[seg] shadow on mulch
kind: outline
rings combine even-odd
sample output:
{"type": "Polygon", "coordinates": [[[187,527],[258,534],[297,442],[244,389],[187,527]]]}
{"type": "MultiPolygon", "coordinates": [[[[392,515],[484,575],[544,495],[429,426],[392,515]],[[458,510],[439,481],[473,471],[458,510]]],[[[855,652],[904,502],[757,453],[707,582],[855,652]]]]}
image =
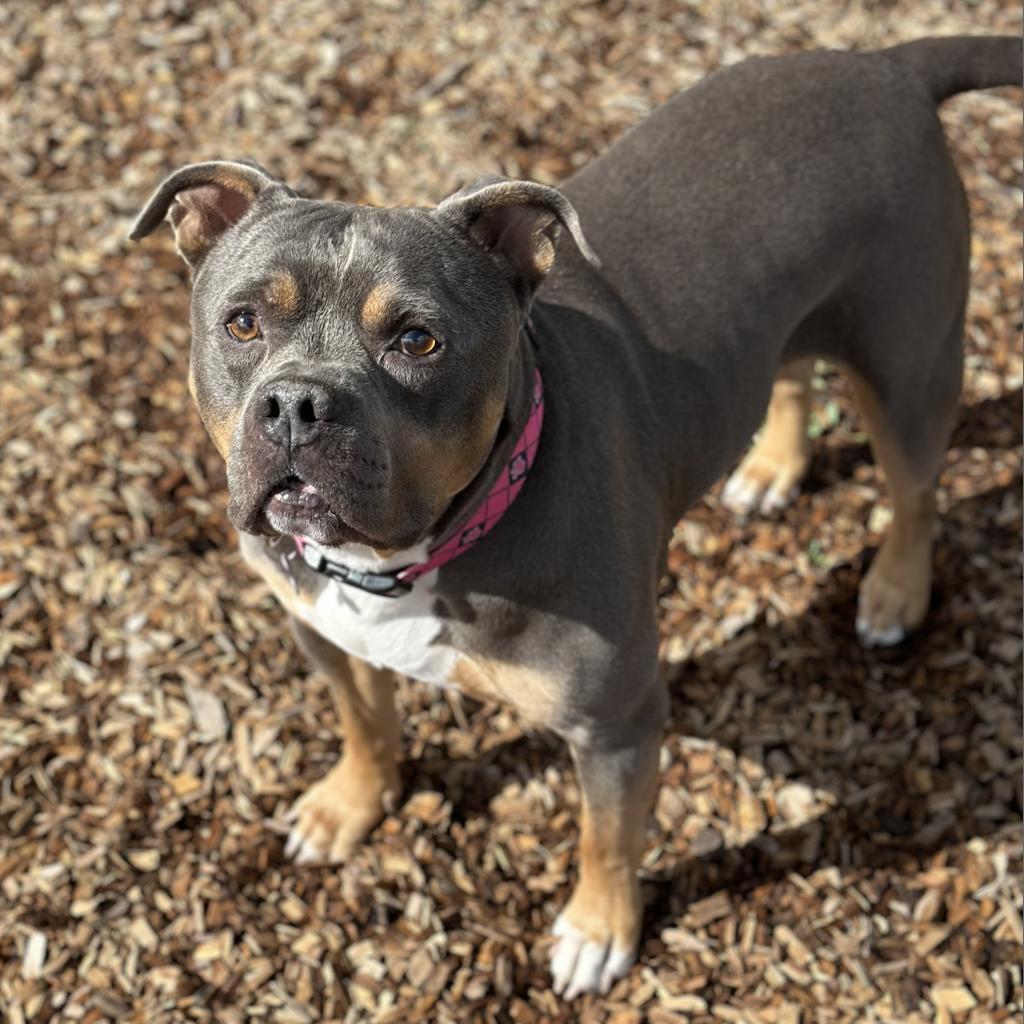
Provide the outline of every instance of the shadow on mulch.
{"type": "MultiPolygon", "coordinates": [[[[1024,409],[1024,389],[1019,388],[998,397],[984,400],[968,405],[961,405],[948,447],[1005,448],[1021,443],[1021,416],[1024,409]]],[[[858,466],[870,465],[874,462],[869,441],[829,446],[820,445],[816,446],[803,490],[810,494],[819,493],[839,480],[852,478],[858,466]]]]}
{"type": "Polygon", "coordinates": [[[1019,388],[1001,396],[962,406],[950,443],[950,447],[963,446],[990,448],[998,448],[1021,444],[1021,417],[1024,410],[1024,389],[1019,388]]]}
{"type": "MultiPolygon", "coordinates": [[[[969,805],[958,805],[919,826],[922,797],[909,783],[920,771],[935,770],[935,759],[912,748],[905,762],[871,787],[870,799],[843,804],[802,826],[777,833],[763,832],[743,847],[720,849],[704,857],[686,858],[648,883],[644,939],[658,935],[675,917],[668,898],[673,894],[694,902],[725,888],[737,896],[784,879],[790,872],[810,873],[829,866],[861,868],[866,872],[923,859],[955,843],[993,834],[1021,812],[1017,800],[999,802],[990,785],[965,763],[971,752],[967,743],[961,751],[942,750],[942,762],[947,769],[953,760],[970,777],[975,797],[969,805]],[[1007,808],[1005,814],[991,814],[993,804],[1007,808]],[[817,852],[810,859],[802,852],[809,847],[817,852]]],[[[900,688],[912,693],[916,723],[946,725],[944,735],[970,736],[984,721],[968,687],[930,689],[928,664],[944,654],[934,637],[953,634],[948,596],[956,593],[973,551],[958,547],[954,534],[958,522],[989,522],[990,543],[1013,546],[1017,526],[993,524],[1006,496],[1020,494],[1024,481],[1019,475],[1010,483],[953,505],[949,513],[950,524],[937,544],[942,550],[933,583],[933,603],[925,627],[896,648],[870,651],[860,647],[854,628],[858,586],[874,552],[865,548],[858,565],[841,567],[831,574],[814,604],[802,617],[782,623],[775,631],[761,620],[748,628],[758,639],[754,646],[746,636],[730,642],[776,651],[782,646],[814,648],[821,642],[809,629],[815,619],[835,624],[832,649],[817,652],[820,671],[803,661],[800,675],[848,703],[854,721],[869,722],[878,717],[877,682],[868,682],[872,667],[883,667],[901,678],[900,688]],[[860,690],[849,682],[850,671],[840,679],[829,669],[836,664],[856,665],[866,685],[860,690]]],[[[737,755],[750,756],[735,738],[735,724],[727,721],[702,737],[732,749],[737,755]]],[[[784,746],[793,762],[815,765],[815,744],[797,736],[784,746]]],[[[678,733],[687,703],[678,686],[673,687],[669,734],[678,733]]],[[[981,404],[984,410],[1019,415],[1019,393],[981,404]]],[[[968,409],[954,436],[971,438],[966,443],[981,445],[968,409]]],[[[821,788],[823,782],[813,771],[794,774],[790,780],[821,788]]],[[[1021,675],[1015,674],[1017,707],[1022,701],[1021,675]]],[[[713,665],[720,661],[724,648],[707,655],[713,665]]],[[[702,659],[696,659],[682,674],[699,671],[702,659]]],[[[807,696],[793,687],[792,700],[801,703],[807,696]]]]}

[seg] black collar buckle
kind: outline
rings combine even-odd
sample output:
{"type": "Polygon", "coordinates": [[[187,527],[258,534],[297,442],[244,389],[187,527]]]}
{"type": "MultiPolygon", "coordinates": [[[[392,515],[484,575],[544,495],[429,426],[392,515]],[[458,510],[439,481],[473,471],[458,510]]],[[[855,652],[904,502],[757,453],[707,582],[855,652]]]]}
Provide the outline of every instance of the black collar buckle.
{"type": "Polygon", "coordinates": [[[412,590],[412,583],[399,578],[398,574],[401,569],[391,573],[375,573],[361,571],[329,559],[317,548],[307,542],[302,547],[301,556],[305,564],[312,570],[369,593],[379,596],[394,598],[404,595],[412,590]]]}

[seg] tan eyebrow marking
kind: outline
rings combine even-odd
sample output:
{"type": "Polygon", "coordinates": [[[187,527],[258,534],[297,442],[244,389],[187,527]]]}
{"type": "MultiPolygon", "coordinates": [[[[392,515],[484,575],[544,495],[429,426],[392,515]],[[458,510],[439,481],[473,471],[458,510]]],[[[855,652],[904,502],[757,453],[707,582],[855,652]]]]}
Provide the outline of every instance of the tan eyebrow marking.
{"type": "Polygon", "coordinates": [[[300,300],[300,291],[295,277],[289,271],[278,271],[272,277],[267,285],[265,293],[267,301],[284,313],[291,313],[297,310],[300,300]]]}
{"type": "Polygon", "coordinates": [[[382,327],[395,297],[394,289],[386,284],[378,284],[372,288],[364,300],[360,315],[365,326],[377,328],[382,327]]]}

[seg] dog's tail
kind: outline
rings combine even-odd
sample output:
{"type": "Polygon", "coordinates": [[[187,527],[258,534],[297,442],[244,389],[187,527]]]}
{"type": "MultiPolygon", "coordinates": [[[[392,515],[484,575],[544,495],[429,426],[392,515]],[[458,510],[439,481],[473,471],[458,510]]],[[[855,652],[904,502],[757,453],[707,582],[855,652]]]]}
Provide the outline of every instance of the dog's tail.
{"type": "Polygon", "coordinates": [[[1024,82],[1024,39],[1011,36],[955,36],[940,38],[926,38],[882,51],[883,55],[909,68],[922,83],[937,103],[961,92],[1007,85],[1021,86],[1024,82]]]}

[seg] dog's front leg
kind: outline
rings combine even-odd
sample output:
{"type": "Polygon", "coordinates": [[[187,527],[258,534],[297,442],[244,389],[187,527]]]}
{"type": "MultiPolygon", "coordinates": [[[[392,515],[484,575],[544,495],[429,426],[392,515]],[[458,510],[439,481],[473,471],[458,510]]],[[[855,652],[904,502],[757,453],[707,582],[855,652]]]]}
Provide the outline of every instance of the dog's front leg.
{"type": "Polygon", "coordinates": [[[344,652],[293,618],[292,629],[302,648],[329,679],[342,722],[345,742],[343,756],[327,775],[300,798],[289,813],[294,823],[284,852],[298,863],[343,861],[372,830],[397,798],[399,790],[397,763],[400,729],[395,703],[395,681],[392,672],[380,670],[344,652]]]}
{"type": "Polygon", "coordinates": [[[605,992],[626,973],[634,959],[640,932],[642,909],[637,873],[645,843],[646,821],[654,796],[666,701],[664,686],[653,681],[638,704],[616,719],[593,722],[566,731],[583,791],[579,880],[569,902],[552,929],[559,940],[552,951],[551,966],[555,991],[570,1000],[582,992],[605,992]]]}

